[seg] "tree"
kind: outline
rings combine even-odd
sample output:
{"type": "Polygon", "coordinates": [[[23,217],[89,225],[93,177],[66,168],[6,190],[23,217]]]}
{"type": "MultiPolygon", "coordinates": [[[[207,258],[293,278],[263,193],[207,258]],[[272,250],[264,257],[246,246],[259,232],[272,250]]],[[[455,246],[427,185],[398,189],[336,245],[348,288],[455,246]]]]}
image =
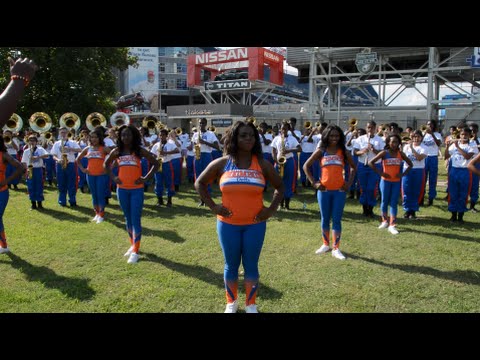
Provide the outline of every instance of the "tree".
{"type": "Polygon", "coordinates": [[[115,89],[118,72],[127,69],[129,65],[137,66],[137,58],[129,55],[127,47],[87,47],[83,48],[65,47],[22,47],[18,48],[0,48],[0,80],[4,89],[10,79],[9,67],[7,58],[15,50],[20,52],[22,58],[27,57],[33,59],[40,68],[33,79],[20,102],[16,111],[28,124],[28,119],[33,113],[41,111],[47,113],[52,118],[54,125],[58,125],[58,120],[63,113],[72,112],[80,116],[83,125],[86,118],[91,112],[100,112],[107,118],[115,112],[115,101],[120,95],[115,89]]]}

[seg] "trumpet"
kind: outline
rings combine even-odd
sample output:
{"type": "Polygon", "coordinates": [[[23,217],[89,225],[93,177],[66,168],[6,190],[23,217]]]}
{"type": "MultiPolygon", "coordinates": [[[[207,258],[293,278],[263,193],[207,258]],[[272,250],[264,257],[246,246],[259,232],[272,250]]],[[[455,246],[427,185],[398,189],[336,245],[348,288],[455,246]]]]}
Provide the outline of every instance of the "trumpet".
{"type": "Polygon", "coordinates": [[[255,127],[256,123],[256,118],[252,116],[248,117],[247,117],[245,121],[248,123],[252,123],[255,127]]]}
{"type": "Polygon", "coordinates": [[[355,118],[351,118],[348,122],[349,126],[349,130],[352,131],[356,130],[358,124],[358,120],[355,118]]]}

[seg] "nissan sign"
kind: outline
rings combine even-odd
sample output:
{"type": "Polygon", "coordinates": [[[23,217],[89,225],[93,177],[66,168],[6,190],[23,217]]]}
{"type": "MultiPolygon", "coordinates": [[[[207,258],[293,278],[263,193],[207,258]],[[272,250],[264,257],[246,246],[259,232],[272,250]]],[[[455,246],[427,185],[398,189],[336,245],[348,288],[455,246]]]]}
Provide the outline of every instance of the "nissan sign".
{"type": "Polygon", "coordinates": [[[250,89],[251,87],[251,82],[248,80],[225,80],[227,81],[204,82],[205,90],[212,91],[222,90],[245,89],[250,89]]]}

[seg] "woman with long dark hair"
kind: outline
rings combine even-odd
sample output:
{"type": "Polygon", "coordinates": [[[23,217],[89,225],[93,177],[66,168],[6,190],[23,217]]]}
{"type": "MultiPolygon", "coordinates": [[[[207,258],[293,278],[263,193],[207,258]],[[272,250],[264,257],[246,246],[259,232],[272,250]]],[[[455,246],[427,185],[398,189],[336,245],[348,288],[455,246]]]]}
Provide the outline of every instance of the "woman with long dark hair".
{"type": "Polygon", "coordinates": [[[321,224],[323,245],[315,253],[320,254],[330,251],[330,239],[332,237],[333,247],[332,256],[341,260],[345,260],[345,257],[339,249],[342,229],[341,221],[346,200],[346,193],[352,184],[356,171],[356,167],[349,151],[346,150],[345,143],[345,136],[341,128],[335,125],[328,125],[322,134],[321,141],[314,152],[305,163],[303,168],[308,179],[317,191],[317,197],[321,215],[321,224]],[[320,181],[315,181],[311,171],[311,167],[317,160],[320,164],[320,170],[321,176],[320,181]],[[344,173],[344,167],[348,164],[350,168],[350,176],[348,181],[345,180],[344,173]],[[332,236],[330,237],[330,221],[332,221],[332,236]]]}
{"type": "Polygon", "coordinates": [[[117,185],[117,196],[126,220],[126,226],[131,246],[124,256],[129,256],[128,263],[137,263],[139,259],[138,253],[140,245],[142,228],[141,227],[141,216],[143,208],[144,198],[144,185],[153,175],[159,169],[159,163],[153,154],[141,146],[141,134],[135,126],[131,125],[122,125],[119,129],[118,147],[112,150],[105,160],[103,167],[107,173],[117,185]],[[146,158],[151,166],[147,174],[142,177],[142,169],[141,162],[142,157],[146,158]],[[115,160],[118,165],[118,176],[112,176],[111,164],[115,160]]]}
{"type": "Polygon", "coordinates": [[[217,216],[217,232],[225,260],[224,277],[227,302],[225,313],[236,313],[238,308],[237,296],[238,282],[238,270],[241,262],[243,265],[246,294],[245,309],[246,313],[257,313],[256,298],[259,278],[258,263],[266,232],[266,221],[275,213],[284,193],[284,186],[281,179],[269,162],[263,158],[261,143],[257,128],[250,122],[238,121],[227,131],[224,143],[224,156],[211,162],[196,180],[195,187],[202,200],[217,216]],[[212,199],[208,190],[208,184],[218,178],[223,201],[217,205],[212,199]],[[275,189],[272,202],[268,208],[263,205],[263,191],[267,179],[275,189]]]}

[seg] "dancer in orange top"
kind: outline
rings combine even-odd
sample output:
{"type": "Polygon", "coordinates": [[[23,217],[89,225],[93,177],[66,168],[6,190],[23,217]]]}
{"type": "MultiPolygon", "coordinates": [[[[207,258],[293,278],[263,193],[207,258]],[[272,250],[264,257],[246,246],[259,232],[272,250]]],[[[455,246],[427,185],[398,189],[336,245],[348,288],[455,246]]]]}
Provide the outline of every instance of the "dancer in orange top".
{"type": "Polygon", "coordinates": [[[322,134],[321,142],[315,151],[305,163],[303,168],[308,179],[317,190],[317,197],[321,215],[321,223],[323,244],[315,253],[320,254],[330,251],[330,220],[332,220],[332,226],[333,248],[332,254],[336,259],[345,260],[345,257],[339,249],[342,228],[341,221],[346,200],[346,192],[350,187],[355,176],[356,166],[351,156],[350,152],[346,150],[345,143],[345,136],[341,128],[335,125],[328,125],[322,134]],[[311,171],[311,167],[316,161],[320,161],[321,177],[320,181],[316,182],[311,171]],[[350,172],[349,180],[345,182],[344,172],[345,164],[349,164],[350,172]]]}
{"type": "Polygon", "coordinates": [[[141,216],[143,208],[144,198],[144,185],[153,175],[159,168],[159,163],[153,154],[141,146],[141,136],[139,131],[133,124],[128,125],[122,125],[119,129],[118,147],[114,149],[106,158],[103,166],[108,174],[117,185],[117,197],[125,217],[127,230],[131,244],[131,246],[124,256],[129,256],[128,263],[137,263],[139,259],[138,253],[141,239],[141,216]],[[151,167],[145,177],[142,177],[141,158],[144,157],[148,160],[151,167]],[[112,176],[111,163],[116,160],[118,164],[118,176],[112,176]]]}
{"type": "Polygon", "coordinates": [[[261,144],[257,128],[251,122],[237,121],[227,132],[224,144],[224,151],[226,155],[211,162],[198,178],[194,184],[204,203],[217,215],[217,232],[224,256],[225,262],[224,275],[227,303],[225,313],[236,313],[238,308],[237,294],[238,284],[238,270],[241,262],[243,264],[246,293],[245,312],[250,313],[257,313],[256,298],[259,278],[258,263],[266,232],[266,220],[274,214],[283,196],[284,188],[282,180],[269,162],[263,159],[261,144]],[[208,184],[215,180],[219,179],[220,189],[222,193],[222,204],[216,204],[212,199],[208,191],[208,184]],[[275,189],[272,202],[268,208],[263,205],[263,190],[267,179],[275,189]]]}

